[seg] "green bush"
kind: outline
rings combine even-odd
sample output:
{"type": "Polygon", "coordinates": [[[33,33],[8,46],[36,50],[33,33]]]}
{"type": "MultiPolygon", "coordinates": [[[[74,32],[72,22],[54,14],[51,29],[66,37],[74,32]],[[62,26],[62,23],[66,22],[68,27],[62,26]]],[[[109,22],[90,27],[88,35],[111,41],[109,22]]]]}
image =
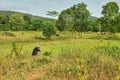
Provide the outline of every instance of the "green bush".
{"type": "Polygon", "coordinates": [[[44,54],[42,55],[46,56],[50,56],[51,54],[51,52],[46,52],[48,51],[44,52],[44,54]]]}
{"type": "Polygon", "coordinates": [[[43,35],[47,38],[45,39],[50,39],[52,35],[55,35],[56,33],[55,25],[50,22],[47,22],[44,27],[43,30],[43,35]]]}

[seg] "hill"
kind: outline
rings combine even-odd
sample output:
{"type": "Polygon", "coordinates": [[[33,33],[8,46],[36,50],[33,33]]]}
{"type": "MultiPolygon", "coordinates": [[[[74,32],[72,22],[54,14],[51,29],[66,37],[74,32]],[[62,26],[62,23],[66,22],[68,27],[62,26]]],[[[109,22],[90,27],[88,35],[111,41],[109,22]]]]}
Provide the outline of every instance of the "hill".
{"type": "Polygon", "coordinates": [[[24,17],[24,15],[28,15],[33,19],[40,19],[44,21],[48,21],[50,18],[43,17],[37,16],[31,15],[33,14],[19,12],[13,11],[8,11],[0,10],[0,15],[3,14],[9,16],[16,13],[22,14],[24,17]]]}
{"type": "MultiPolygon", "coordinates": [[[[44,21],[47,21],[51,19],[46,17],[37,16],[31,15],[33,14],[19,12],[13,11],[8,11],[0,10],[0,16],[2,14],[10,16],[11,15],[15,13],[18,13],[24,15],[22,16],[27,15],[28,15],[33,19],[40,19],[44,21]]],[[[90,20],[97,20],[98,18],[94,16],[90,16],[89,19],[90,20]]]]}

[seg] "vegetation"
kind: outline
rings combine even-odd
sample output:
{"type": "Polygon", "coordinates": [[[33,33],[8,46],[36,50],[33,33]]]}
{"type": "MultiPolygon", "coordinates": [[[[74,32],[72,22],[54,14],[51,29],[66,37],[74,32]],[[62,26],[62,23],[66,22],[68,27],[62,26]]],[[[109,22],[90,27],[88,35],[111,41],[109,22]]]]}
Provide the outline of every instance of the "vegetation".
{"type": "Polygon", "coordinates": [[[52,17],[54,17],[58,16],[58,19],[53,19],[45,20],[45,21],[37,17],[37,19],[33,16],[27,14],[27,15],[22,14],[17,12],[13,14],[11,11],[8,15],[8,13],[4,12],[0,15],[0,79],[3,80],[59,80],[113,80],[120,80],[120,44],[119,46],[120,35],[119,30],[120,32],[120,16],[119,7],[117,3],[115,2],[109,2],[103,6],[102,14],[103,16],[97,19],[91,20],[90,17],[90,12],[87,8],[87,5],[84,3],[80,3],[76,4],[69,8],[60,12],[59,16],[57,11],[48,11],[48,15],[52,17]],[[37,56],[31,56],[33,50],[35,46],[40,46],[41,50],[41,54],[37,56]],[[81,35],[79,34],[82,33],[81,35]]]}
{"type": "Polygon", "coordinates": [[[43,29],[43,35],[47,38],[45,39],[50,39],[52,35],[55,35],[56,33],[55,27],[54,24],[50,23],[52,22],[47,22],[44,28],[43,29]]]}
{"type": "Polygon", "coordinates": [[[109,32],[114,33],[117,31],[118,27],[116,25],[119,23],[116,23],[116,18],[114,18],[119,16],[117,16],[119,13],[119,7],[117,3],[115,2],[110,2],[108,3],[101,8],[103,8],[102,12],[103,16],[101,20],[102,20],[102,25],[104,30],[109,32]]]}
{"type": "Polygon", "coordinates": [[[51,21],[54,25],[59,31],[70,31],[74,32],[75,31],[80,32],[84,32],[89,31],[96,32],[100,31],[101,32],[108,32],[114,34],[112,33],[118,32],[120,31],[119,28],[119,18],[120,14],[119,9],[119,5],[115,2],[109,2],[101,7],[103,8],[102,12],[103,17],[101,17],[97,19],[94,17],[90,16],[90,12],[87,8],[87,5],[84,3],[80,3],[76,4],[69,8],[60,12],[60,15],[58,12],[54,11],[48,11],[47,15],[54,17],[58,16],[58,19],[50,19],[46,20],[46,21],[39,17],[35,18],[32,16],[28,14],[24,14],[16,12],[16,13],[11,12],[7,11],[5,11],[1,12],[0,17],[0,30],[3,31],[7,31],[14,30],[12,31],[18,30],[16,31],[27,30],[42,31],[44,26],[46,22],[47,21],[51,21]]]}
{"type": "MultiPolygon", "coordinates": [[[[48,79],[52,80],[57,79],[81,79],[97,79],[104,80],[102,79],[115,80],[119,80],[120,78],[120,53],[120,48],[119,44],[120,34],[115,35],[119,38],[117,39],[112,38],[112,40],[106,40],[107,35],[105,35],[99,36],[100,38],[101,39],[97,38],[99,34],[95,33],[87,34],[89,33],[83,33],[83,35],[85,35],[82,39],[78,39],[76,33],[74,36],[74,40],[73,38],[68,36],[63,33],[62,32],[60,36],[57,36],[59,37],[53,36],[50,41],[48,41],[41,39],[37,39],[33,37],[38,34],[40,36],[44,38],[42,34],[42,32],[24,31],[19,32],[18,30],[19,37],[8,36],[2,35],[3,32],[0,33],[0,41],[1,39],[0,46],[1,50],[0,51],[0,71],[1,75],[0,75],[2,80],[7,80],[11,79],[20,80],[18,79],[27,80],[36,80],[43,79],[47,80],[48,79]],[[33,48],[37,45],[41,46],[41,51],[42,51],[41,55],[33,57],[31,56],[33,48]],[[63,37],[67,37],[67,39],[61,38],[63,37]],[[90,38],[93,37],[94,35],[94,38],[90,38]]],[[[12,32],[12,34],[16,35],[16,32],[12,32]]],[[[67,34],[71,35],[73,33],[69,32],[67,34]]]]}

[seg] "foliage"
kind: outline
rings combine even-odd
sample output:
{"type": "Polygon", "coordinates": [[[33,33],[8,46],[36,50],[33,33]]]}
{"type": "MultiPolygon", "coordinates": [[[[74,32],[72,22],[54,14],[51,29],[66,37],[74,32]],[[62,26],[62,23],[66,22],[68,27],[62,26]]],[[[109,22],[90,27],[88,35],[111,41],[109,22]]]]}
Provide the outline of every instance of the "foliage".
{"type": "Polygon", "coordinates": [[[102,6],[103,10],[102,9],[102,13],[105,17],[112,16],[114,14],[118,13],[119,9],[119,7],[117,3],[115,2],[108,2],[107,4],[102,6]]]}
{"type": "Polygon", "coordinates": [[[120,18],[119,5],[115,2],[109,2],[101,7],[103,8],[102,13],[103,16],[102,17],[98,19],[95,17],[91,16],[89,10],[87,9],[87,5],[85,3],[81,2],[81,3],[76,4],[72,6],[71,7],[61,11],[60,14],[58,12],[54,11],[48,11],[47,15],[54,17],[58,16],[58,19],[51,19],[35,16],[29,14],[25,14],[17,12],[9,11],[0,11],[0,31],[8,31],[12,30],[16,31],[21,30],[29,30],[42,31],[42,29],[44,26],[44,24],[45,22],[50,20],[54,25],[55,23],[56,28],[60,31],[68,31],[75,32],[73,31],[82,32],[88,31],[99,32],[106,32],[115,33],[120,31],[119,23],[120,23],[119,16],[120,18]]]}
{"type": "Polygon", "coordinates": [[[25,23],[24,31],[25,30],[29,30],[29,26],[30,27],[32,22],[32,18],[28,15],[24,15],[26,16],[23,16],[25,23]]]}
{"type": "Polygon", "coordinates": [[[44,26],[43,21],[39,19],[34,20],[32,21],[32,25],[31,26],[32,30],[39,31],[41,31],[44,26]]]}
{"type": "Polygon", "coordinates": [[[5,24],[0,24],[0,31],[10,31],[11,29],[10,25],[7,23],[5,24]]]}
{"type": "MultiPolygon", "coordinates": [[[[119,75],[115,75],[117,74],[115,73],[119,71],[115,69],[118,67],[116,66],[118,63],[113,64],[115,63],[113,62],[117,60],[108,56],[110,55],[107,56],[103,53],[105,52],[101,50],[99,46],[97,47],[100,49],[95,48],[92,50],[95,52],[90,51],[90,52],[86,54],[86,53],[84,54],[81,50],[80,48],[79,50],[79,46],[75,47],[75,45],[73,48],[67,47],[61,49],[61,53],[59,54],[58,59],[59,60],[57,65],[53,68],[52,69],[50,68],[51,69],[50,72],[52,74],[51,77],[57,77],[59,79],[78,79],[82,80],[87,79],[117,79],[115,78],[119,75]],[[94,51],[94,49],[97,50],[98,50],[98,51],[94,51]],[[101,51],[100,53],[99,50],[101,51]]],[[[112,50],[113,50],[112,54],[114,51],[116,55],[120,55],[116,52],[118,51],[119,53],[119,48],[118,50],[115,46],[112,50]]],[[[117,59],[119,58],[117,57],[116,57],[117,59]]],[[[105,48],[108,49],[110,48],[105,48]]]]}
{"type": "Polygon", "coordinates": [[[23,30],[25,23],[25,22],[22,15],[20,14],[14,14],[10,16],[9,22],[12,29],[12,30],[16,31],[23,30]]]}
{"type": "Polygon", "coordinates": [[[10,30],[10,27],[8,21],[9,23],[9,17],[5,15],[0,15],[0,30],[2,30],[6,31],[10,30]]]}
{"type": "Polygon", "coordinates": [[[101,18],[102,22],[101,20],[102,23],[101,23],[103,27],[104,30],[108,32],[115,33],[117,30],[116,24],[119,24],[117,23],[119,22],[116,23],[115,20],[116,22],[115,17],[117,15],[119,11],[119,7],[117,3],[115,2],[108,2],[106,5],[102,6],[103,10],[102,11],[103,17],[101,18]]]}
{"type": "Polygon", "coordinates": [[[58,30],[62,31],[65,30],[73,30],[74,31],[75,30],[80,32],[81,31],[86,31],[87,29],[89,16],[90,14],[86,7],[87,7],[87,5],[83,3],[79,3],[79,4],[73,6],[67,9],[62,11],[59,16],[57,23],[56,22],[58,30]]]}
{"type": "Polygon", "coordinates": [[[4,15],[0,15],[0,24],[4,24],[8,23],[9,18],[7,17],[9,16],[4,15]]]}
{"type": "MultiPolygon", "coordinates": [[[[95,35],[96,35],[98,38],[97,33],[90,32],[92,33],[84,33],[84,38],[82,39],[72,39],[70,38],[66,40],[58,40],[51,41],[35,40],[33,37],[37,34],[41,35],[41,32],[31,31],[17,31],[20,35],[19,39],[16,39],[16,37],[12,37],[10,40],[11,37],[7,36],[4,36],[2,33],[4,32],[0,32],[0,50],[0,71],[1,75],[0,79],[3,80],[13,80],[11,79],[20,80],[28,80],[33,79],[31,80],[41,79],[45,80],[48,79],[53,80],[55,79],[66,80],[70,79],[75,80],[73,79],[80,80],[88,80],[92,79],[99,80],[119,80],[120,78],[120,50],[119,41],[117,40],[111,40],[99,39],[101,40],[95,39],[86,39],[95,35]],[[31,54],[33,49],[36,45],[40,45],[42,53],[41,52],[42,55],[32,57],[31,54]],[[4,39],[3,41],[1,40],[4,39]]],[[[62,34],[60,36],[64,37],[66,35],[62,34]]],[[[120,35],[118,32],[117,36],[120,37],[120,35]]],[[[70,31],[69,34],[73,34],[70,31]]],[[[11,32],[14,33],[16,32],[11,32]]],[[[76,33],[75,36],[77,35],[76,33]]],[[[53,36],[52,39],[54,38],[53,36]]]]}
{"type": "Polygon", "coordinates": [[[45,39],[50,39],[52,35],[55,35],[56,34],[56,30],[54,24],[50,23],[52,22],[47,22],[44,27],[43,30],[43,35],[47,38],[45,39]]]}
{"type": "Polygon", "coordinates": [[[10,56],[7,57],[13,58],[17,58],[21,57],[21,52],[23,48],[23,46],[17,46],[17,43],[16,42],[12,42],[12,48],[10,56]]]}
{"type": "Polygon", "coordinates": [[[59,13],[55,11],[46,11],[48,12],[47,15],[55,17],[59,15],[59,13]]]}
{"type": "Polygon", "coordinates": [[[105,55],[112,56],[110,57],[117,58],[118,57],[120,49],[118,48],[120,47],[113,45],[115,46],[111,46],[110,44],[105,45],[107,46],[96,46],[95,49],[96,51],[105,55]]]}
{"type": "Polygon", "coordinates": [[[87,31],[98,32],[99,31],[99,27],[97,23],[99,22],[96,21],[89,21],[88,24],[87,31]]]}
{"type": "Polygon", "coordinates": [[[74,16],[75,18],[74,19],[75,23],[74,21],[74,26],[75,30],[81,32],[82,31],[86,31],[88,23],[88,21],[87,21],[90,14],[86,7],[87,7],[87,5],[83,3],[80,4],[80,2],[78,5],[74,5],[73,8],[75,10],[74,12],[74,16]]]}
{"type": "Polygon", "coordinates": [[[42,55],[46,56],[50,56],[51,54],[51,52],[46,52],[48,51],[44,52],[44,54],[42,55]]]}
{"type": "Polygon", "coordinates": [[[117,30],[115,31],[120,32],[120,11],[115,17],[115,22],[114,20],[115,26],[116,28],[117,26],[117,30]]]}
{"type": "Polygon", "coordinates": [[[56,23],[56,26],[59,31],[64,31],[65,29],[66,23],[64,19],[62,14],[65,14],[64,13],[62,10],[61,14],[60,14],[58,19],[56,23]]]}

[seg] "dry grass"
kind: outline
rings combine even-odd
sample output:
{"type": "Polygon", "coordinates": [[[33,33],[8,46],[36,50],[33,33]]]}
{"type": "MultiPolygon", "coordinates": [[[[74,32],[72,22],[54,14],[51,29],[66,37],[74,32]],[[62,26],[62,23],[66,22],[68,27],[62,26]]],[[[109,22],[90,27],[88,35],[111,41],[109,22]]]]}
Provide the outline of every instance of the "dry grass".
{"type": "MultiPolygon", "coordinates": [[[[120,54],[119,56],[120,50],[119,52],[120,44],[118,40],[111,39],[113,40],[97,39],[96,39],[91,36],[95,36],[98,34],[94,33],[86,34],[87,33],[82,34],[83,38],[78,39],[77,37],[77,33],[74,34],[74,38],[71,38],[71,33],[66,33],[69,34],[66,39],[66,37],[64,33],[63,33],[58,37],[53,36],[51,40],[47,41],[43,39],[35,39],[36,35],[41,37],[44,38],[41,33],[42,32],[34,32],[30,31],[26,32],[24,31],[20,31],[22,32],[14,32],[12,33],[20,35],[17,37],[5,36],[0,34],[0,79],[7,80],[49,80],[90,80],[94,79],[99,80],[119,80],[120,78],[120,54]],[[41,47],[42,55],[34,59],[31,55],[32,51],[35,46],[39,46],[41,47]],[[14,55],[10,57],[12,50],[13,46],[12,45],[13,41],[15,43],[17,47],[16,51],[20,52],[19,51],[19,50],[22,46],[22,50],[18,56],[14,56],[14,55]],[[52,53],[49,56],[43,55],[46,51],[52,53]],[[111,54],[113,54],[108,52],[112,52],[117,54],[117,56],[111,56],[111,54]],[[114,52],[114,47],[117,47],[115,51],[114,52]]],[[[120,33],[116,35],[119,37],[120,33]]]]}

